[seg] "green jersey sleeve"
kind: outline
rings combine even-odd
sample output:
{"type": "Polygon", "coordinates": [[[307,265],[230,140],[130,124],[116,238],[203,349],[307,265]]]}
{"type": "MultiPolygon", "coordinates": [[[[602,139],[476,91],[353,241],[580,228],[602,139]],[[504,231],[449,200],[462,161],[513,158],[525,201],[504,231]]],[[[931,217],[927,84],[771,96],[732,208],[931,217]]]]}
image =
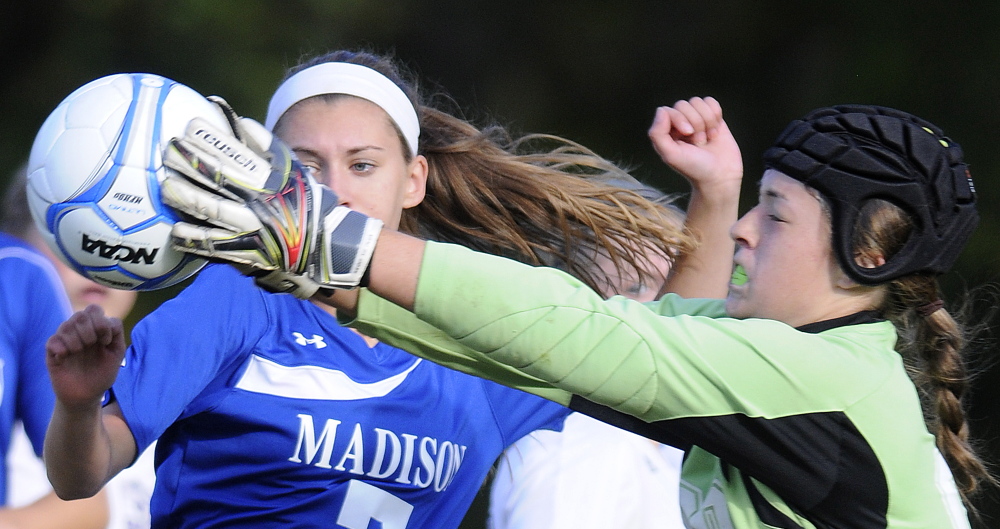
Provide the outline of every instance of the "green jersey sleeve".
{"type": "MultiPolygon", "coordinates": [[[[725,319],[721,300],[687,300],[669,295],[657,302],[643,304],[621,297],[605,300],[581,282],[557,270],[532,267],[476,253],[459,246],[429,243],[418,286],[415,313],[420,320],[443,332],[463,348],[458,354],[490,370],[513,368],[528,377],[649,422],[673,418],[739,411],[751,415],[784,415],[823,405],[826,388],[838,388],[824,405],[834,409],[865,394],[864,388],[885,377],[886,367],[859,373],[844,368],[846,356],[854,355],[837,342],[798,331],[777,321],[725,319]],[[844,388],[860,388],[852,397],[844,388]]],[[[891,352],[895,337],[891,325],[882,321],[866,330],[872,349],[891,352]]]]}

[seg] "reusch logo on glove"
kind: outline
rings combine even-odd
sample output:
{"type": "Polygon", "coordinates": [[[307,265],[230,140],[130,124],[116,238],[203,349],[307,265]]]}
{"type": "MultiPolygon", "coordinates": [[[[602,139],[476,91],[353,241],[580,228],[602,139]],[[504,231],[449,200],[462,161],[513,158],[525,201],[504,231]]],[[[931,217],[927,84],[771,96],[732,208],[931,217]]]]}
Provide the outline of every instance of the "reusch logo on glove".
{"type": "MultiPolygon", "coordinates": [[[[231,160],[244,169],[252,173],[258,171],[265,162],[245,144],[232,142],[232,133],[221,132],[206,121],[200,118],[196,118],[191,120],[188,130],[188,136],[192,136],[201,142],[204,149],[209,152],[214,151],[231,160]]],[[[265,169],[270,173],[270,166],[265,169]]]]}
{"type": "Polygon", "coordinates": [[[271,173],[271,165],[267,158],[262,156],[233,136],[231,132],[222,131],[201,118],[195,118],[189,124],[185,138],[186,144],[215,174],[205,174],[205,176],[214,177],[216,184],[222,175],[227,179],[237,182],[240,186],[258,191],[263,190],[271,173]],[[226,160],[234,162],[230,165],[226,160]],[[211,157],[212,161],[206,159],[211,157]]]}
{"type": "Polygon", "coordinates": [[[254,155],[244,153],[221,138],[211,131],[204,128],[200,128],[195,132],[194,136],[212,147],[223,155],[231,159],[238,165],[250,171],[255,171],[257,168],[257,164],[253,158],[254,155]]]}

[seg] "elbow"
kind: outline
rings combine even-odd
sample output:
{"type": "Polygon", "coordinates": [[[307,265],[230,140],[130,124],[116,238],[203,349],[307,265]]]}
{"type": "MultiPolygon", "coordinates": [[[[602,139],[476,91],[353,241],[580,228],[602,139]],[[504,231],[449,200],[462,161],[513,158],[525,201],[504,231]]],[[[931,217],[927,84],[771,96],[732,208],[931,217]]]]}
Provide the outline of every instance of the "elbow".
{"type": "Polygon", "coordinates": [[[78,500],[94,497],[100,489],[92,490],[89,488],[82,487],[77,484],[69,486],[59,485],[52,483],[53,490],[58,498],[65,501],[78,500]]]}
{"type": "Polygon", "coordinates": [[[103,484],[97,483],[90,483],[84,479],[77,479],[67,476],[58,476],[48,471],[48,478],[54,492],[57,497],[66,501],[90,498],[96,495],[101,491],[103,484]]]}
{"type": "Polygon", "coordinates": [[[53,490],[58,498],[67,501],[84,499],[93,497],[101,490],[100,488],[94,489],[77,486],[57,486],[53,483],[53,490]]]}

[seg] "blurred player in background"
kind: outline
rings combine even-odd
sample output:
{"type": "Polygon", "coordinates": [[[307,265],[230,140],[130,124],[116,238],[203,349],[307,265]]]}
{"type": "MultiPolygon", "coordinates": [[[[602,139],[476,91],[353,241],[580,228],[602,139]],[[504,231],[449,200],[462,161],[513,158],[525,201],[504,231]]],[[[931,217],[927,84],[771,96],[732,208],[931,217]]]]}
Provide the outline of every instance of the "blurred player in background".
{"type": "MultiPolygon", "coordinates": [[[[81,310],[91,304],[100,305],[109,316],[124,319],[134,306],[137,296],[135,291],[115,290],[99,284],[77,273],[55,256],[45,243],[32,220],[27,203],[25,170],[22,166],[15,173],[3,198],[0,216],[0,230],[29,243],[48,258],[54,267],[73,311],[81,310]]],[[[106,486],[109,508],[106,525],[89,525],[88,518],[77,513],[59,525],[62,527],[106,527],[110,529],[140,529],[149,527],[149,501],[154,484],[153,450],[147,450],[128,468],[106,486]]],[[[60,501],[54,495],[47,479],[43,462],[32,450],[32,445],[25,431],[23,422],[18,421],[11,436],[10,450],[7,454],[8,474],[7,478],[8,504],[13,507],[27,506],[48,495],[51,501],[60,501]]]]}
{"type": "Polygon", "coordinates": [[[108,504],[104,493],[83,501],[61,501],[44,485],[29,498],[26,492],[44,481],[44,469],[36,464],[32,471],[41,472],[33,477],[20,475],[19,466],[23,461],[30,468],[27,458],[36,461],[42,449],[43,439],[55,400],[45,369],[45,341],[70,313],[70,307],[57,274],[51,262],[28,242],[0,232],[0,454],[0,528],[29,527],[103,528],[108,520],[108,504]],[[22,444],[26,445],[26,454],[10,454],[22,444]]]}
{"type": "MultiPolygon", "coordinates": [[[[508,448],[501,457],[490,486],[488,528],[493,529],[625,528],[648,527],[682,528],[678,491],[683,452],[579,413],[574,413],[567,417],[561,431],[536,430],[508,448]]],[[[638,301],[653,301],[664,287],[672,261],[668,257],[651,252],[649,263],[654,270],[641,276],[626,270],[619,272],[609,258],[599,258],[599,264],[615,282],[604,286],[600,293],[607,298],[618,294],[638,301]]],[[[644,187],[636,190],[652,200],[669,200],[654,188],[644,187]]],[[[678,227],[682,222],[682,212],[678,209],[678,227]]],[[[724,288],[725,278],[717,282],[724,288]]]]}

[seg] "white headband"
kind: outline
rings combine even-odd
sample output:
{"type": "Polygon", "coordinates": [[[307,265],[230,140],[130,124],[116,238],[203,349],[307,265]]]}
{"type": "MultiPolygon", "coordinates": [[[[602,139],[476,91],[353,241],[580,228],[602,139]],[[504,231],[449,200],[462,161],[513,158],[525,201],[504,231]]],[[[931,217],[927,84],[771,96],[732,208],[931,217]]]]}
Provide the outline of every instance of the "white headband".
{"type": "Polygon", "coordinates": [[[269,105],[265,123],[266,128],[271,132],[279,119],[292,105],[310,97],[327,94],[345,94],[365,99],[381,107],[397,125],[405,138],[412,155],[416,155],[419,135],[419,122],[416,111],[404,92],[393,82],[373,69],[357,64],[337,62],[326,62],[304,69],[291,76],[280,85],[272,97],[269,105]]]}

